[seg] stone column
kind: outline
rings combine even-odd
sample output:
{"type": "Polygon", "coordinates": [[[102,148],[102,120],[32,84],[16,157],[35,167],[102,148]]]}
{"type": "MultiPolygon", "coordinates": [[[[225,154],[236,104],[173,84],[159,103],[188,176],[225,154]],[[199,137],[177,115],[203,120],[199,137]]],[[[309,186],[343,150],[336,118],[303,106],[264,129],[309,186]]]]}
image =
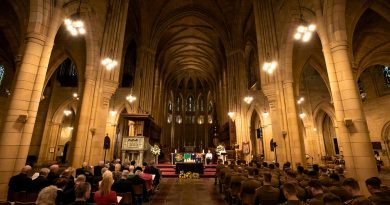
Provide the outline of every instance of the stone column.
{"type": "Polygon", "coordinates": [[[135,92],[137,96],[137,100],[136,105],[139,113],[151,113],[153,104],[154,79],[155,71],[155,52],[153,49],[142,46],[139,46],[137,54],[137,63],[135,77],[135,92]]]}
{"type": "Polygon", "coordinates": [[[287,128],[286,141],[290,148],[291,162],[293,166],[300,162],[305,167],[305,153],[304,142],[302,137],[299,132],[298,121],[295,97],[293,91],[293,82],[283,82],[283,90],[284,94],[283,96],[285,104],[286,110],[287,128]]]}
{"type": "Polygon", "coordinates": [[[351,64],[348,55],[348,45],[346,41],[337,41],[330,44],[331,52],[338,82],[342,105],[344,109],[344,126],[339,127],[340,131],[342,135],[341,139],[341,143],[343,146],[343,153],[347,168],[350,172],[350,176],[355,177],[363,184],[362,182],[368,178],[377,175],[377,171],[372,147],[367,124],[363,110],[360,96],[358,92],[357,84],[353,74],[351,64]],[[348,120],[352,120],[352,124],[345,124],[348,120]]]}
{"type": "Polygon", "coordinates": [[[45,47],[46,36],[34,33],[29,33],[27,36],[24,54],[22,62],[15,80],[15,87],[9,103],[9,108],[3,123],[0,135],[0,168],[0,192],[1,194],[0,199],[5,199],[5,195],[7,192],[7,184],[10,177],[19,171],[25,165],[31,139],[42,92],[43,82],[46,74],[47,64],[43,65],[41,61],[43,53],[47,53],[47,49],[51,49],[51,47],[45,47]]]}

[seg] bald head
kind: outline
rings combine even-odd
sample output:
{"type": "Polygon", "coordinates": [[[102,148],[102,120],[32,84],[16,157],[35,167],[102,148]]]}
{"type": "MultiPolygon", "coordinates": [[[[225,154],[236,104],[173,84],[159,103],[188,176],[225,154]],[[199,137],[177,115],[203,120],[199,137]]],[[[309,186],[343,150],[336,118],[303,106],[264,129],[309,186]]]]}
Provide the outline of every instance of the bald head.
{"type": "Polygon", "coordinates": [[[21,173],[28,174],[32,169],[32,167],[28,165],[24,166],[21,170],[21,173]]]}

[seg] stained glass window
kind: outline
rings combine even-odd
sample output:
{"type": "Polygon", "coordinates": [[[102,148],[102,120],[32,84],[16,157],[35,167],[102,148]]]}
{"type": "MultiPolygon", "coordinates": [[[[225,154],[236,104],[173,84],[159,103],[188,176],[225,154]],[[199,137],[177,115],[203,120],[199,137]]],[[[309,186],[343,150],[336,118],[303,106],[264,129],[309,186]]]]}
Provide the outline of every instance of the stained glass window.
{"type": "Polygon", "coordinates": [[[0,85],[2,85],[3,77],[4,79],[5,70],[4,65],[0,65],[0,85]]]}
{"type": "Polygon", "coordinates": [[[176,111],[179,112],[180,112],[181,102],[181,100],[179,96],[178,96],[176,100],[176,111]]]}
{"type": "Polygon", "coordinates": [[[193,104],[193,100],[192,96],[189,96],[187,100],[187,111],[191,112],[194,111],[195,111],[194,105],[193,104]]]}
{"type": "Polygon", "coordinates": [[[384,64],[383,69],[383,73],[387,89],[388,88],[390,88],[390,68],[389,66],[385,66],[384,64]]]}

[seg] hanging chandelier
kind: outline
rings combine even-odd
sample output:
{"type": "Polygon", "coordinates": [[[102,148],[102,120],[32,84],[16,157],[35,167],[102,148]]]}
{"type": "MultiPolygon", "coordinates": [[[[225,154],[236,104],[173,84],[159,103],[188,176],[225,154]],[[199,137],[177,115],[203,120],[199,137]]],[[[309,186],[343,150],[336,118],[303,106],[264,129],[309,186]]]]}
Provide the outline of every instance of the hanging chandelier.
{"type": "Polygon", "coordinates": [[[84,35],[86,33],[86,29],[85,28],[84,23],[80,18],[80,14],[81,0],[80,0],[76,15],[73,16],[75,17],[66,18],[64,21],[65,26],[72,36],[84,35]]]}
{"type": "Polygon", "coordinates": [[[253,101],[253,97],[251,96],[246,96],[245,98],[244,96],[244,101],[248,104],[249,104],[253,101]]]}
{"type": "Polygon", "coordinates": [[[67,109],[65,111],[64,109],[64,114],[65,116],[69,116],[72,112],[71,110],[67,109]]]}
{"type": "Polygon", "coordinates": [[[102,65],[106,67],[107,70],[110,70],[117,66],[117,64],[118,64],[116,60],[110,59],[112,58],[106,57],[108,58],[103,59],[101,63],[102,63],[102,65]]]}
{"type": "Polygon", "coordinates": [[[304,19],[302,14],[301,9],[300,1],[298,0],[299,12],[300,17],[299,18],[299,24],[297,28],[295,35],[294,33],[294,38],[295,40],[299,40],[303,42],[308,42],[311,38],[312,34],[316,29],[316,25],[314,24],[308,24],[304,19]]]}

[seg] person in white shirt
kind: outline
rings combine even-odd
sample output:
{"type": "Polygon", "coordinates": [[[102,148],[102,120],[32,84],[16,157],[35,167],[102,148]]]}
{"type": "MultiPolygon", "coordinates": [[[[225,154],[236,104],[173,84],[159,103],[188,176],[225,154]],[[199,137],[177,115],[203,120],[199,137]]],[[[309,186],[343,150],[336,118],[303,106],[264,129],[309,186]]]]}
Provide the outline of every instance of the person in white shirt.
{"type": "Polygon", "coordinates": [[[207,152],[205,157],[206,159],[206,163],[209,164],[211,163],[213,156],[210,150],[208,150],[208,154],[207,152]]]}

